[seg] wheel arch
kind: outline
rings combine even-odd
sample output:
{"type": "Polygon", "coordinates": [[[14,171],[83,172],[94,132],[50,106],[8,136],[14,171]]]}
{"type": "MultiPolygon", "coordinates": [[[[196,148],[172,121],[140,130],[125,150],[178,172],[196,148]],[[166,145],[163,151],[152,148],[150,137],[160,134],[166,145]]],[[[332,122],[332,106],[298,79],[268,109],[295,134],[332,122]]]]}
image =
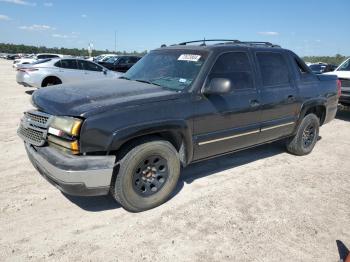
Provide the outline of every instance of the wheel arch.
{"type": "Polygon", "coordinates": [[[170,142],[175,148],[179,152],[180,160],[183,166],[185,166],[191,162],[193,154],[192,134],[190,129],[185,121],[181,120],[170,120],[156,123],[154,122],[146,124],[131,126],[114,132],[110,140],[108,151],[117,154],[117,158],[122,156],[123,152],[127,151],[128,149],[146,141],[161,139],[170,142]]]}
{"type": "Polygon", "coordinates": [[[308,101],[303,104],[299,115],[298,124],[299,125],[303,118],[307,115],[311,113],[313,113],[319,118],[320,122],[320,126],[323,124],[326,118],[327,108],[326,103],[327,103],[326,99],[315,99],[317,100],[312,100],[308,101]]]}
{"type": "Polygon", "coordinates": [[[58,76],[52,75],[48,75],[50,76],[45,76],[43,80],[42,79],[41,87],[44,87],[44,83],[47,83],[45,82],[51,79],[53,79],[57,80],[62,83],[62,81],[58,76]]]}

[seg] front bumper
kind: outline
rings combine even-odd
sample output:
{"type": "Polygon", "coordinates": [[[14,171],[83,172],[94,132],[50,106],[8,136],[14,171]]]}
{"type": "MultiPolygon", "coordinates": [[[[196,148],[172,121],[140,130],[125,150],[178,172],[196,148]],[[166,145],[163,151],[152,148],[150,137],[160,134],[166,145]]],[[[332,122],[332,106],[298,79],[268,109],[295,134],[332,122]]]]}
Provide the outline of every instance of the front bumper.
{"type": "Polygon", "coordinates": [[[25,147],[29,158],[33,165],[39,172],[46,179],[57,188],[63,192],[70,195],[85,196],[91,196],[104,195],[108,194],[112,177],[114,164],[115,164],[115,156],[75,156],[62,153],[56,149],[49,147],[35,147],[25,142],[25,147]]]}

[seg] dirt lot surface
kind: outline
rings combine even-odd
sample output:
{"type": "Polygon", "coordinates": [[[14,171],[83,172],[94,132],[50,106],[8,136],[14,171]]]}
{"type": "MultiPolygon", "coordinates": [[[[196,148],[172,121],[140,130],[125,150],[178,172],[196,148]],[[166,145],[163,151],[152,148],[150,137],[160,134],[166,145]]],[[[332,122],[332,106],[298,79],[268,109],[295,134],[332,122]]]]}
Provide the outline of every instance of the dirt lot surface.
{"type": "Polygon", "coordinates": [[[281,142],[196,164],[184,170],[182,178],[172,199],[158,208],[142,213],[128,213],[109,197],[82,198],[65,196],[47,182],[37,173],[28,160],[22,143],[15,133],[23,111],[31,107],[29,89],[18,85],[15,81],[15,73],[9,61],[0,60],[0,149],[0,261],[196,261],[339,261],[336,240],[341,240],[350,248],[350,112],[341,112],[333,122],[321,128],[321,138],[312,154],[304,157],[297,157],[286,153],[281,142]]]}

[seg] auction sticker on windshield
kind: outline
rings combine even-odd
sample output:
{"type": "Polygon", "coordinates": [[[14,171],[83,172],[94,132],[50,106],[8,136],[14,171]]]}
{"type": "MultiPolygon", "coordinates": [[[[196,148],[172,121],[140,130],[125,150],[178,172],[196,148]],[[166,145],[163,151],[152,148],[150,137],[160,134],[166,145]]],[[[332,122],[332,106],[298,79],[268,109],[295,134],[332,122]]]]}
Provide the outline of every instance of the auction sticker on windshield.
{"type": "Polygon", "coordinates": [[[200,55],[188,54],[181,54],[178,59],[180,61],[188,61],[197,62],[201,57],[200,55]]]}

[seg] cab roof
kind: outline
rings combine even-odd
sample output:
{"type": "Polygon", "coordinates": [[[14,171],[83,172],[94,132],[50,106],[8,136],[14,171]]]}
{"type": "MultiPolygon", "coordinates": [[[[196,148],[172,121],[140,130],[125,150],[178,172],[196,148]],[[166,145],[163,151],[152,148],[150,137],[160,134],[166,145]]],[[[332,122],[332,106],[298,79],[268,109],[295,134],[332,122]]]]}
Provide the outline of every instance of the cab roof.
{"type": "Polygon", "coordinates": [[[221,39],[211,39],[207,40],[206,39],[202,40],[199,40],[184,42],[178,44],[174,44],[169,46],[163,45],[156,50],[172,49],[193,50],[206,50],[206,51],[226,49],[243,47],[248,48],[259,48],[274,49],[276,48],[281,49],[280,45],[273,44],[269,42],[246,41],[233,40],[221,39]]]}

